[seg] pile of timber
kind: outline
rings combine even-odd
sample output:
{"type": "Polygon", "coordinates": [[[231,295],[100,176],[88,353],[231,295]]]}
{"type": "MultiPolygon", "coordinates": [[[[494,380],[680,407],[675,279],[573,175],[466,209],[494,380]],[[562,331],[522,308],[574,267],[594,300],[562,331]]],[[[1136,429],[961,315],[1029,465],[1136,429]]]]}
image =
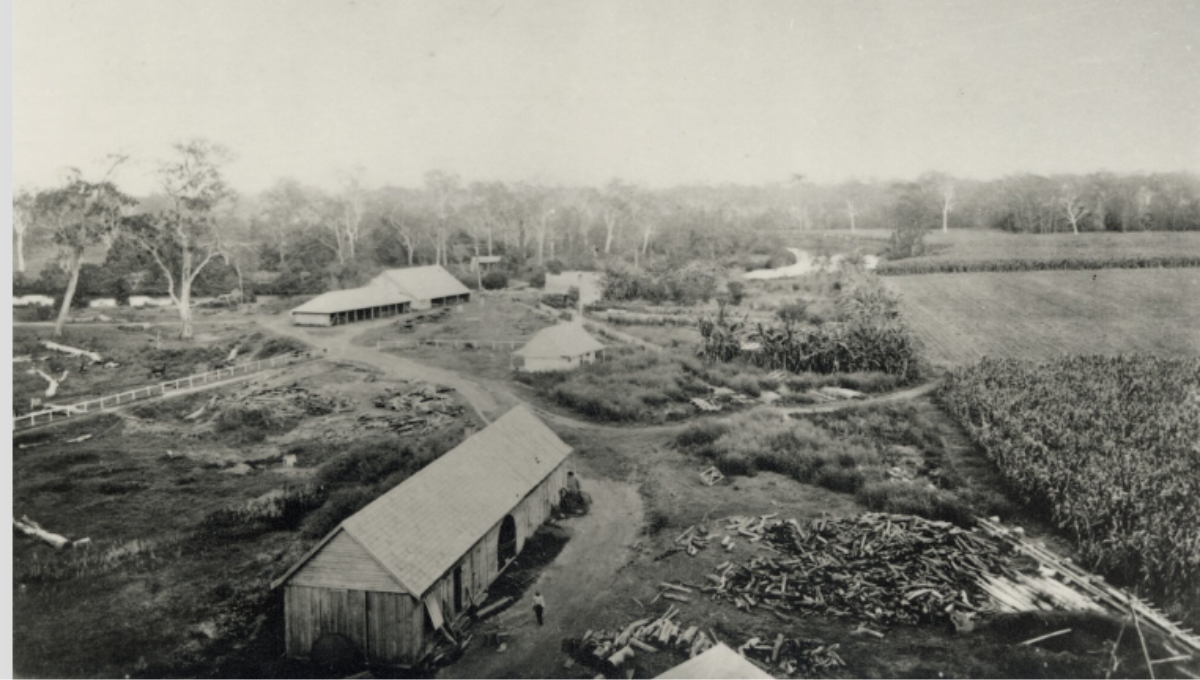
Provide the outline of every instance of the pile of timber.
{"type": "Polygon", "coordinates": [[[451,388],[437,387],[430,384],[421,384],[416,387],[403,391],[390,389],[373,401],[376,407],[399,412],[413,412],[425,414],[437,414],[453,417],[459,417],[464,409],[450,396],[451,388]]]}
{"type": "MultiPolygon", "coordinates": [[[[720,641],[715,631],[681,623],[677,618],[681,611],[673,604],[662,616],[639,619],[629,623],[619,630],[588,630],[582,638],[564,640],[563,649],[576,661],[611,677],[619,675],[622,668],[629,669],[637,656],[671,650],[691,658],[706,651],[720,641]]],[[[740,654],[765,670],[775,668],[776,672],[793,676],[799,673],[810,675],[846,664],[837,652],[839,644],[829,645],[819,639],[787,638],[781,633],[773,637],[752,637],[736,649],[740,654]]]]}
{"type": "Polygon", "coordinates": [[[615,670],[629,664],[636,655],[642,653],[652,653],[671,648],[684,652],[691,658],[714,646],[716,638],[715,634],[702,630],[697,626],[686,626],[675,620],[681,611],[673,604],[661,616],[639,619],[628,624],[621,631],[588,630],[582,638],[564,640],[563,649],[577,661],[608,675],[615,674],[615,670]]]}
{"type": "Polygon", "coordinates": [[[774,555],[758,556],[740,565],[728,560],[706,577],[710,583],[703,590],[744,610],[762,609],[788,621],[791,614],[816,614],[863,618],[882,624],[948,621],[953,612],[975,612],[987,606],[986,594],[978,583],[984,574],[1012,574],[1008,559],[996,543],[950,524],[909,516],[870,513],[851,518],[815,520],[804,526],[794,520],[780,521],[769,517],[728,519],[726,529],[761,545],[774,555]]]}
{"type": "Polygon", "coordinates": [[[839,644],[826,644],[820,640],[797,638],[785,638],[783,634],[777,634],[774,639],[758,637],[752,638],[737,649],[740,654],[760,666],[774,670],[773,675],[801,676],[826,675],[830,669],[846,665],[844,660],[838,655],[839,644]]]}
{"type": "Polygon", "coordinates": [[[992,591],[1002,610],[1019,611],[1031,610],[1040,606],[1047,596],[1055,601],[1072,600],[1080,608],[1099,608],[1119,617],[1135,616],[1141,625],[1156,629],[1189,654],[1200,654],[1200,637],[1193,631],[1174,621],[1150,603],[1108,584],[1102,576],[1092,574],[1078,566],[1068,558],[1058,556],[1041,545],[1026,539],[1021,529],[1002,526],[997,518],[979,520],[980,529],[991,538],[1036,561],[1039,566],[1039,578],[1023,577],[1016,582],[990,578],[986,584],[992,591]],[[1038,596],[1030,598],[1030,590],[1038,596]],[[1085,605],[1089,600],[1093,606],[1085,605]]]}
{"type": "Polygon", "coordinates": [[[282,416],[297,415],[319,416],[350,408],[349,401],[341,397],[319,395],[294,383],[288,386],[243,391],[232,398],[234,402],[247,406],[268,407],[282,416]]]}
{"type": "Polygon", "coordinates": [[[699,550],[707,547],[710,542],[708,530],[704,525],[694,525],[685,530],[681,535],[676,538],[675,543],[681,546],[686,551],[689,556],[695,556],[699,550]]]}

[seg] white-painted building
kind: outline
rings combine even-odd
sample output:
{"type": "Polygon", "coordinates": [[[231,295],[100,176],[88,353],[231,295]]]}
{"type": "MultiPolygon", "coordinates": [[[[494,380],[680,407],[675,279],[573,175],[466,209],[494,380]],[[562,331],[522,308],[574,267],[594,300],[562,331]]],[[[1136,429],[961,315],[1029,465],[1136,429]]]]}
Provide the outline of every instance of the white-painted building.
{"type": "Polygon", "coordinates": [[[39,294],[31,294],[23,296],[14,296],[12,304],[16,307],[53,306],[55,300],[50,296],[39,294]]]}
{"type": "Polygon", "coordinates": [[[579,323],[570,322],[560,324],[543,329],[533,336],[525,346],[513,353],[513,366],[516,370],[524,372],[540,372],[572,370],[582,365],[595,362],[605,347],[587,333],[579,323]]]}

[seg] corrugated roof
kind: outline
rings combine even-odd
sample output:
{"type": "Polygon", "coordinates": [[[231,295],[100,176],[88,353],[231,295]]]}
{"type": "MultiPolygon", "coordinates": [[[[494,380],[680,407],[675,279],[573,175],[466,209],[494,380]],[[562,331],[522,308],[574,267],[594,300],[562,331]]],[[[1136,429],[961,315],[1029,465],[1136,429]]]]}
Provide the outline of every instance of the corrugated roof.
{"type": "Polygon", "coordinates": [[[723,643],[718,643],[705,652],[682,663],[656,677],[660,679],[684,679],[707,680],[728,679],[771,680],[772,676],[740,655],[735,651],[723,643]]]}
{"type": "Polygon", "coordinates": [[[430,300],[438,298],[469,294],[470,290],[449,272],[440,265],[431,265],[389,270],[385,271],[373,280],[372,284],[385,283],[396,288],[416,300],[430,300]]]}
{"type": "Polygon", "coordinates": [[[535,334],[526,345],[513,353],[529,358],[573,357],[604,349],[603,345],[586,332],[578,323],[562,323],[542,330],[535,334]]]}
{"type": "MultiPolygon", "coordinates": [[[[523,406],[518,406],[340,524],[356,540],[410,592],[419,598],[541,482],[565,460],[572,449],[523,406]]],[[[312,555],[308,555],[275,583],[283,583],[312,555]]]]}
{"type": "Polygon", "coordinates": [[[365,287],[324,293],[293,309],[291,313],[330,313],[412,302],[413,298],[391,287],[371,284],[365,287]]]}

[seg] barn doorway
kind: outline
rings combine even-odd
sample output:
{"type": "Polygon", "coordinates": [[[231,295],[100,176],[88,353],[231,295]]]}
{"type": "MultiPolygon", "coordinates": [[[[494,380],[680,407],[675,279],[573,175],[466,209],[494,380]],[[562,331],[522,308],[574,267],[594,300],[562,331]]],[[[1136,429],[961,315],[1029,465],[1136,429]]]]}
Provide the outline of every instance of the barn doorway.
{"type": "Polygon", "coordinates": [[[454,569],[453,576],[454,609],[456,613],[462,611],[463,607],[463,579],[462,566],[460,565],[454,569]]]}
{"type": "Polygon", "coordinates": [[[510,515],[506,515],[500,526],[498,553],[498,565],[501,570],[507,565],[507,563],[516,557],[517,549],[517,540],[515,519],[510,515]]]}

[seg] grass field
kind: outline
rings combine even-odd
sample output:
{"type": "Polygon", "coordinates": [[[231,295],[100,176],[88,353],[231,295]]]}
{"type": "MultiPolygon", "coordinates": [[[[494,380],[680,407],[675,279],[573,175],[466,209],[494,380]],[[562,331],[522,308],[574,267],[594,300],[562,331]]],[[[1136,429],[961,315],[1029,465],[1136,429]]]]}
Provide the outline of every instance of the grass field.
{"type": "Polygon", "coordinates": [[[985,356],[1004,357],[1047,358],[1063,354],[1144,352],[1162,356],[1182,356],[1200,353],[1200,269],[1168,269],[1160,270],[1051,271],[1012,273],[933,274],[888,278],[885,283],[902,296],[901,310],[924,344],[927,358],[936,365],[968,364],[985,356]]]}
{"type": "Polygon", "coordinates": [[[926,236],[927,255],[882,263],[878,270],[881,275],[931,273],[941,271],[1002,271],[1016,269],[1093,269],[1111,267],[1181,266],[1188,263],[1200,262],[1200,232],[1158,232],[1059,234],[1035,235],[977,230],[962,230],[945,233],[931,232],[926,236]]]}

